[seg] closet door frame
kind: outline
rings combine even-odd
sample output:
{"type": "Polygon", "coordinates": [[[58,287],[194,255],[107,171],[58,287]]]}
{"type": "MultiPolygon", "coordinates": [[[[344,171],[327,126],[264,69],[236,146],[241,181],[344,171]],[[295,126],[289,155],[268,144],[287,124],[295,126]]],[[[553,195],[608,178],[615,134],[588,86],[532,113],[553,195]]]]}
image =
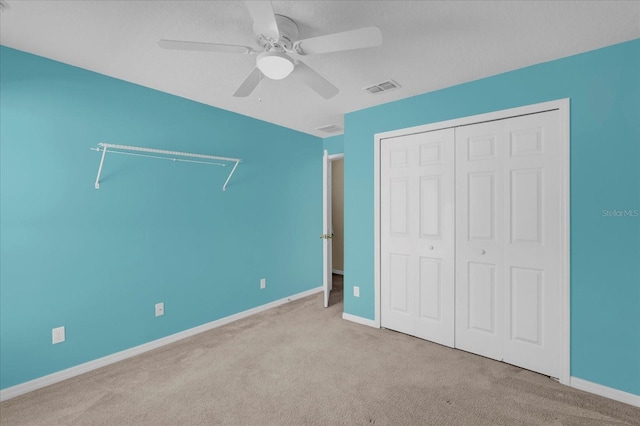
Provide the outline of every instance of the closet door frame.
{"type": "Polygon", "coordinates": [[[381,232],[380,211],[381,207],[380,186],[380,149],[382,140],[405,135],[432,131],[479,123],[554,110],[558,110],[560,115],[561,135],[561,180],[560,184],[562,213],[559,218],[561,233],[561,252],[563,253],[560,266],[562,279],[560,285],[561,308],[560,341],[560,383],[570,386],[570,234],[570,161],[570,102],[569,98],[557,100],[498,111],[418,126],[375,134],[374,139],[374,286],[375,313],[374,327],[381,328],[381,232]]]}

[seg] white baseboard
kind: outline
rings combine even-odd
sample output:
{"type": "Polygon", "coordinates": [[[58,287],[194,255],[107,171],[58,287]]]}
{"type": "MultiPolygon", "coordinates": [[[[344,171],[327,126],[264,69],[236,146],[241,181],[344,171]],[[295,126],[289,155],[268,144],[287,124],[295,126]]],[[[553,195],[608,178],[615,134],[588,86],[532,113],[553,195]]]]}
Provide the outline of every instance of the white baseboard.
{"type": "Polygon", "coordinates": [[[598,395],[621,402],[638,407],[640,407],[640,395],[636,395],[612,388],[577,378],[572,376],[570,380],[570,386],[574,388],[598,395]]]}
{"type": "Polygon", "coordinates": [[[24,394],[62,381],[140,354],[186,338],[233,322],[304,297],[323,291],[323,287],[318,287],[281,299],[244,311],[171,335],[119,352],[32,380],[4,389],[0,391],[0,401],[11,399],[24,394]]]}
{"type": "Polygon", "coordinates": [[[344,271],[335,269],[333,269],[332,272],[333,274],[344,275],[344,271]]]}
{"type": "Polygon", "coordinates": [[[347,313],[343,313],[342,316],[343,319],[363,325],[369,326],[375,328],[380,328],[376,323],[375,321],[350,314],[347,313]]]}

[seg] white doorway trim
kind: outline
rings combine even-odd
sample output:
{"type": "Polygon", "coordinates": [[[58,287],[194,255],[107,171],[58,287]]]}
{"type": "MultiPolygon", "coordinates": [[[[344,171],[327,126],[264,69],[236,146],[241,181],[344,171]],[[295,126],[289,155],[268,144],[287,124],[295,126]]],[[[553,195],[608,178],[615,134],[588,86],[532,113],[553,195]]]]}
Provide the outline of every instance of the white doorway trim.
{"type": "Polygon", "coordinates": [[[561,251],[564,255],[561,260],[561,304],[560,351],[561,352],[559,382],[569,386],[571,381],[570,370],[570,226],[569,218],[570,210],[570,175],[569,170],[570,148],[570,100],[566,98],[558,100],[498,111],[402,129],[380,133],[374,135],[374,294],[375,312],[374,325],[379,328],[381,323],[380,280],[381,262],[380,225],[380,146],[383,139],[414,133],[419,133],[467,125],[553,110],[558,110],[561,117],[561,150],[562,154],[561,163],[562,167],[560,187],[562,203],[561,209],[563,213],[559,219],[562,236],[561,251]]]}

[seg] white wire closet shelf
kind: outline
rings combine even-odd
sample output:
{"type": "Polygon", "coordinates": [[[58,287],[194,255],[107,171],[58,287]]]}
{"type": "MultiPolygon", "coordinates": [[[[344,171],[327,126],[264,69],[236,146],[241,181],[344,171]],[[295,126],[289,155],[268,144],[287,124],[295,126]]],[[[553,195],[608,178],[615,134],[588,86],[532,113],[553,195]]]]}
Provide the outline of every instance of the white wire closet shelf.
{"type": "Polygon", "coordinates": [[[212,165],[225,167],[234,164],[222,188],[225,192],[228,184],[238,165],[243,160],[236,158],[226,157],[185,152],[173,151],[142,147],[131,146],[103,143],[99,143],[97,148],[91,148],[91,149],[102,153],[95,184],[96,189],[100,189],[100,178],[105,158],[107,152],[113,153],[176,161],[212,165]]]}

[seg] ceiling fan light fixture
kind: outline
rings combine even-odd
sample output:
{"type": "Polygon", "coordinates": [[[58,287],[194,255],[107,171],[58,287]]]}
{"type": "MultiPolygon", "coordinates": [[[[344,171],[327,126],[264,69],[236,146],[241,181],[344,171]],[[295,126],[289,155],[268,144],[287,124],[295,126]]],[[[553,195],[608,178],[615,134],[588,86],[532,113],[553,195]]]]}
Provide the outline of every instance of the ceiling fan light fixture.
{"type": "Polygon", "coordinates": [[[281,52],[275,52],[264,52],[257,56],[257,68],[267,77],[274,80],[280,80],[286,78],[293,70],[295,65],[292,59],[287,55],[281,52]]]}

